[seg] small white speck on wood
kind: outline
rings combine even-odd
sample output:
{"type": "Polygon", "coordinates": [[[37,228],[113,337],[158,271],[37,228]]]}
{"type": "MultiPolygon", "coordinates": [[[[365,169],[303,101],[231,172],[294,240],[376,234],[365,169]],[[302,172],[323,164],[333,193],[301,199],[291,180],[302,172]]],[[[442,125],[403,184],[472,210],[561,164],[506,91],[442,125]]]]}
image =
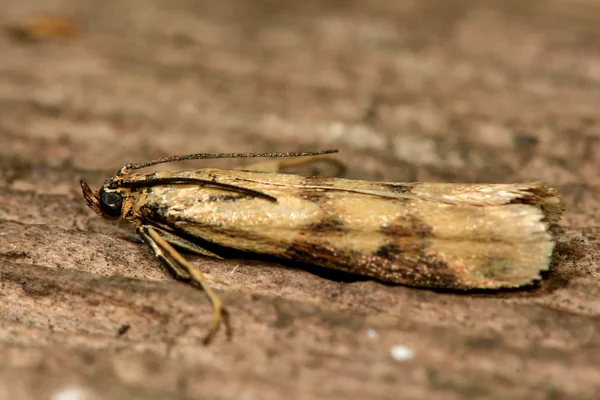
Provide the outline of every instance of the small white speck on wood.
{"type": "Polygon", "coordinates": [[[99,398],[90,390],[85,388],[75,386],[69,386],[61,388],[54,392],[51,399],[54,400],[95,400],[99,398]]]}
{"type": "Polygon", "coordinates": [[[414,352],[412,350],[405,346],[401,345],[397,345],[393,347],[392,347],[390,351],[392,358],[397,361],[402,362],[411,360],[414,356],[414,352]]]}

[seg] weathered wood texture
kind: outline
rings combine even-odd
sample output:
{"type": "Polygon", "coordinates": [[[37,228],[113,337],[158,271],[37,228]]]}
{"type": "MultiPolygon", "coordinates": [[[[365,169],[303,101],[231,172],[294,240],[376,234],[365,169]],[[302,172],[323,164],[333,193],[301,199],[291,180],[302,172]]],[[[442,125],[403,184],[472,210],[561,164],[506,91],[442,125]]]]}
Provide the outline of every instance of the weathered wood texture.
{"type": "Polygon", "coordinates": [[[0,1],[0,72],[0,399],[42,399],[76,389],[95,399],[176,399],[433,398],[530,399],[595,398],[600,392],[600,114],[600,6],[595,0],[400,0],[340,1],[194,0],[0,1]],[[232,314],[234,337],[230,343],[221,334],[210,348],[199,344],[210,318],[210,307],[201,292],[173,280],[129,230],[100,220],[85,207],[77,182],[83,177],[96,186],[125,163],[192,151],[286,151],[340,147],[351,177],[368,179],[503,182],[543,179],[558,187],[567,202],[551,274],[538,287],[512,292],[464,294],[434,292],[365,281],[351,282],[275,264],[243,260],[219,262],[190,257],[194,264],[209,273],[232,314]],[[23,41],[11,29],[44,12],[74,19],[81,30],[75,37],[23,41]],[[402,363],[391,358],[390,349],[398,344],[413,350],[415,357],[402,363]]]}

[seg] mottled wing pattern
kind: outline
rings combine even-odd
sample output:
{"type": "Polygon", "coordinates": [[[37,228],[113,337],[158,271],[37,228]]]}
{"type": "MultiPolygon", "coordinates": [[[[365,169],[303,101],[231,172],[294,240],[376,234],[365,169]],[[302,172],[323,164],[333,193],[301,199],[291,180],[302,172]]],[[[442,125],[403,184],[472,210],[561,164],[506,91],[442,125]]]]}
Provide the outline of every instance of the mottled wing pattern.
{"type": "Polygon", "coordinates": [[[547,270],[554,243],[547,227],[560,219],[562,206],[554,190],[542,183],[510,184],[497,185],[375,182],[232,170],[204,169],[203,170],[133,174],[130,179],[142,180],[176,176],[197,178],[209,182],[217,182],[262,192],[277,199],[273,202],[244,193],[196,184],[150,186],[132,190],[132,219],[151,222],[175,233],[198,239],[204,243],[342,270],[390,282],[423,287],[464,289],[514,287],[525,285],[540,277],[540,271],[547,270]]]}

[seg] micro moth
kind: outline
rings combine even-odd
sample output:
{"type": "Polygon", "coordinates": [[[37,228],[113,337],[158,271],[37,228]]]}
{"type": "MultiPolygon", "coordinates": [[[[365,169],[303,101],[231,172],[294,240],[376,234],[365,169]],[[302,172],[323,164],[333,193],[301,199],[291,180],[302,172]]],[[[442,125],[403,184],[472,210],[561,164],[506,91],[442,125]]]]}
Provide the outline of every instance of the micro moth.
{"type": "Polygon", "coordinates": [[[80,183],[88,206],[103,218],[124,219],[134,224],[140,237],[169,268],[176,278],[191,281],[203,289],[213,305],[213,320],[205,342],[212,338],[227,315],[219,298],[206,283],[201,272],[190,264],[173,246],[210,257],[225,258],[229,249],[341,270],[387,282],[420,287],[467,290],[519,287],[540,279],[540,272],[548,269],[555,242],[548,228],[559,221],[563,208],[556,190],[541,182],[510,184],[395,183],[329,178],[247,170],[205,169],[147,173],[136,173],[132,171],[158,164],[191,159],[257,157],[294,157],[313,156],[337,152],[330,150],[319,152],[295,153],[206,153],[171,157],[123,166],[115,176],[107,180],[98,192],[93,192],[85,182],[80,183]]]}

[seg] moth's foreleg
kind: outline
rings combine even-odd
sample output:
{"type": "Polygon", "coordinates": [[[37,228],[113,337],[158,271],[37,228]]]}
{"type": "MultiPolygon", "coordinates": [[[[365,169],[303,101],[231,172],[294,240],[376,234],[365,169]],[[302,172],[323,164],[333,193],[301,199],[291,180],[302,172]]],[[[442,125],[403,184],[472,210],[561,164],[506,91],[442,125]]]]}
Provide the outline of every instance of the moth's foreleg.
{"type": "Polygon", "coordinates": [[[299,173],[304,176],[299,170],[308,166],[314,169],[310,175],[324,175],[324,173],[319,171],[324,170],[323,165],[319,168],[318,164],[327,164],[331,167],[335,168],[334,172],[326,175],[331,175],[337,177],[344,176],[346,169],[346,165],[335,157],[318,155],[319,156],[310,156],[291,159],[284,159],[280,158],[248,165],[236,168],[242,170],[262,172],[293,173],[299,173]]]}
{"type": "Polygon", "coordinates": [[[203,273],[193,266],[171,246],[167,240],[162,235],[164,233],[149,225],[142,225],[137,230],[142,239],[153,250],[154,254],[170,267],[176,276],[182,275],[187,276],[187,280],[192,282],[199,286],[205,292],[213,307],[213,318],[209,331],[204,340],[205,345],[210,342],[220,327],[221,321],[225,324],[228,336],[230,336],[230,329],[227,312],[219,298],[205,281],[203,273]]]}
{"type": "Polygon", "coordinates": [[[188,273],[175,262],[168,257],[158,245],[149,235],[146,231],[146,226],[141,226],[136,230],[146,245],[151,248],[156,257],[160,259],[169,269],[169,272],[178,280],[186,282],[190,282],[192,278],[188,273]]]}

